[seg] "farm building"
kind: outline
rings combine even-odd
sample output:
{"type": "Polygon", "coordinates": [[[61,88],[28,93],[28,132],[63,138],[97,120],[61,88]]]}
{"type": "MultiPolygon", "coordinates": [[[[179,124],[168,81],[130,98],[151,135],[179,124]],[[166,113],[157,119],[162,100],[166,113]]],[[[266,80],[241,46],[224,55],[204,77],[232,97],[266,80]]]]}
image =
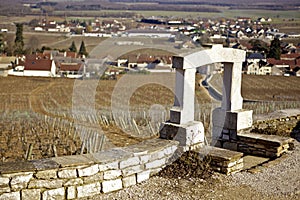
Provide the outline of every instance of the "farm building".
{"type": "Polygon", "coordinates": [[[63,77],[72,78],[82,78],[85,72],[85,67],[84,63],[61,63],[59,67],[59,76],[63,77]]]}
{"type": "Polygon", "coordinates": [[[36,55],[30,55],[23,58],[17,58],[14,66],[13,69],[9,70],[8,74],[10,75],[23,76],[30,76],[49,77],[55,77],[56,75],[56,65],[54,61],[49,58],[42,58],[36,55]]]}
{"type": "Polygon", "coordinates": [[[127,57],[118,59],[117,64],[118,62],[118,66],[126,66],[129,68],[148,69],[154,69],[160,67],[161,69],[161,67],[165,68],[170,69],[172,65],[172,57],[170,56],[155,56],[143,54],[138,54],[140,55],[130,55],[127,57]]]}
{"type": "Polygon", "coordinates": [[[135,30],[131,30],[126,33],[127,36],[130,37],[144,37],[161,38],[171,38],[172,36],[172,32],[168,31],[164,31],[152,29],[142,30],[137,29],[135,30]]]}

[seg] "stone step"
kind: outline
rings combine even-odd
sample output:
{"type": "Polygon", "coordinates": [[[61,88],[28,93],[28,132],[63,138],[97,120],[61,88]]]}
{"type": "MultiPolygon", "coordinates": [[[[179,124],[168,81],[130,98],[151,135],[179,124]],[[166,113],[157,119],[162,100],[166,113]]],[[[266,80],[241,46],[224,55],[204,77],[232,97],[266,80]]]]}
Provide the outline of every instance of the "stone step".
{"type": "Polygon", "coordinates": [[[243,153],[220,148],[211,146],[205,146],[201,148],[193,151],[199,153],[200,156],[204,159],[209,162],[213,170],[221,173],[228,174],[226,175],[231,174],[242,170],[243,168],[243,153]]]}
{"type": "Polygon", "coordinates": [[[271,159],[267,158],[255,156],[247,155],[243,157],[244,164],[243,169],[244,170],[249,170],[263,164],[268,162],[271,159]]]}
{"type": "Polygon", "coordinates": [[[245,154],[259,156],[269,158],[273,158],[280,157],[284,153],[293,148],[295,140],[292,138],[283,137],[275,135],[268,135],[246,132],[238,133],[238,134],[236,139],[227,139],[229,140],[220,139],[215,146],[228,149],[245,153],[245,154]]]}

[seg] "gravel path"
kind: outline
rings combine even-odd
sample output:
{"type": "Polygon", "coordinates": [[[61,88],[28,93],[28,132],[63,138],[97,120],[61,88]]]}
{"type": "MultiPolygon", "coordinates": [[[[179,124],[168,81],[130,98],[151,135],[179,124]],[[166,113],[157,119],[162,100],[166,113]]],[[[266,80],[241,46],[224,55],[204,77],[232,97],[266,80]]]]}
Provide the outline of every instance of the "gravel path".
{"type": "Polygon", "coordinates": [[[230,183],[233,185],[247,185],[261,193],[266,195],[270,195],[274,194],[276,195],[291,196],[298,195],[300,198],[300,143],[295,141],[295,148],[293,151],[289,151],[284,158],[279,158],[280,162],[268,168],[267,167],[263,167],[261,172],[253,174],[247,172],[243,172],[235,174],[229,177],[230,183]]]}

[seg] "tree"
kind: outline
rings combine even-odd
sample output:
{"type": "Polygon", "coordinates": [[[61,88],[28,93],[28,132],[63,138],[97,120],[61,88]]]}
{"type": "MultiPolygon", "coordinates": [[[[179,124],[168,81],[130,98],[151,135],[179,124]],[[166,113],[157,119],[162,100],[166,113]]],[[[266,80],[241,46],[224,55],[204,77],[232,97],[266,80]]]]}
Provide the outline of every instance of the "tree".
{"type": "Polygon", "coordinates": [[[249,42],[252,46],[251,50],[255,51],[260,52],[268,53],[268,49],[269,50],[267,45],[268,44],[262,41],[263,40],[255,39],[251,39],[249,42]]]}
{"type": "Polygon", "coordinates": [[[17,54],[23,54],[24,52],[24,45],[23,30],[23,24],[17,23],[16,26],[16,30],[15,45],[14,53],[17,54]]]}
{"type": "Polygon", "coordinates": [[[86,50],[85,44],[83,40],[81,43],[81,45],[79,51],[79,55],[81,55],[88,56],[88,52],[86,50]]]}
{"type": "Polygon", "coordinates": [[[3,34],[0,33],[0,54],[3,54],[5,49],[5,43],[4,39],[3,34]]]}
{"type": "Polygon", "coordinates": [[[72,41],[72,43],[70,47],[69,46],[69,51],[73,52],[77,52],[77,49],[74,41],[72,41]]]}
{"type": "Polygon", "coordinates": [[[269,52],[267,56],[269,58],[274,58],[278,60],[279,60],[281,55],[281,51],[280,40],[278,38],[274,38],[274,39],[271,43],[269,52]]]}
{"type": "Polygon", "coordinates": [[[28,44],[27,52],[31,54],[32,53],[36,52],[39,46],[39,42],[40,43],[37,37],[33,36],[29,39],[28,44]]]}

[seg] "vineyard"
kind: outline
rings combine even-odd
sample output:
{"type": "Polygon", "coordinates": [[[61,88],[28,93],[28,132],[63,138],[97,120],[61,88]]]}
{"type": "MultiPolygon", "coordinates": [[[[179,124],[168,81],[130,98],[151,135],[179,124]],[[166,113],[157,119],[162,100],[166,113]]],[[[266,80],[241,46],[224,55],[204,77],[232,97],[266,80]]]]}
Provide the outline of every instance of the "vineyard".
{"type": "MultiPolygon", "coordinates": [[[[156,74],[135,74],[119,76],[117,80],[81,80],[23,77],[0,77],[1,90],[0,95],[0,150],[1,162],[29,159],[37,159],[57,156],[79,154],[99,151],[114,147],[119,147],[137,143],[143,140],[158,136],[161,122],[167,120],[174,98],[174,92],[175,74],[171,73],[156,74]]],[[[255,114],[259,114],[280,109],[300,107],[299,97],[300,91],[295,87],[290,86],[288,91],[284,85],[288,83],[298,86],[300,79],[286,79],[286,77],[277,77],[276,81],[281,83],[275,86],[285,88],[279,89],[276,98],[271,95],[275,92],[269,92],[265,89],[261,90],[258,85],[266,86],[271,81],[250,76],[243,79],[243,95],[251,97],[258,97],[259,102],[244,103],[244,108],[253,109],[255,114]]],[[[204,122],[206,137],[210,139],[211,121],[211,113],[214,108],[218,107],[221,103],[211,100],[206,90],[198,84],[202,77],[197,74],[196,95],[196,106],[195,119],[204,122]]]]}

